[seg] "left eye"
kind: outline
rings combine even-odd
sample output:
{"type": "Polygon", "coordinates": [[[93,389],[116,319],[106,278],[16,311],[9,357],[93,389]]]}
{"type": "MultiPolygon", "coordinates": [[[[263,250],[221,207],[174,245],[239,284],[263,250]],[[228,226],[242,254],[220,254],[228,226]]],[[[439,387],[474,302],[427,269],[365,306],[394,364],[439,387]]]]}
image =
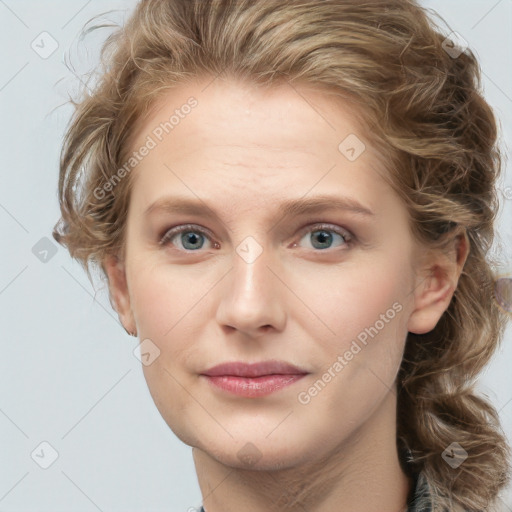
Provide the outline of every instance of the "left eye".
{"type": "MultiPolygon", "coordinates": [[[[347,245],[353,240],[349,232],[340,228],[336,228],[324,225],[320,225],[311,227],[301,233],[301,234],[306,233],[301,237],[301,241],[305,239],[311,244],[308,248],[318,249],[322,250],[331,248],[334,239],[337,237],[342,241],[341,245],[347,245]]],[[[295,247],[297,244],[294,244],[295,247]]]]}

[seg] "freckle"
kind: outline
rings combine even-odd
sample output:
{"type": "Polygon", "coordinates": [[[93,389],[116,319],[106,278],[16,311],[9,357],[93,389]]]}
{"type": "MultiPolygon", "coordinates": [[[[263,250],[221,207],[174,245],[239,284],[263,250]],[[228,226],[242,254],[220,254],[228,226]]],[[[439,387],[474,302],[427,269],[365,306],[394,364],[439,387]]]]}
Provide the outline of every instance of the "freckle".
{"type": "Polygon", "coordinates": [[[512,313],[512,278],[509,277],[505,278],[500,278],[496,280],[494,287],[494,293],[496,300],[501,307],[506,311],[512,313]]]}

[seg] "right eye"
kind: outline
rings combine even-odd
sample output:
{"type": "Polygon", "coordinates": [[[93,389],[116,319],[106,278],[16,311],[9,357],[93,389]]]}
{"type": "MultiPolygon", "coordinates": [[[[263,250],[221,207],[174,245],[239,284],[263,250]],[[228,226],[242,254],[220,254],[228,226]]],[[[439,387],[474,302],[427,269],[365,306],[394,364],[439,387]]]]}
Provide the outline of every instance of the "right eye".
{"type": "MultiPolygon", "coordinates": [[[[179,250],[183,250],[193,252],[195,252],[199,249],[203,248],[205,238],[210,240],[210,236],[208,232],[201,227],[191,224],[177,226],[167,230],[160,240],[159,245],[167,245],[172,244],[179,250]],[[175,237],[179,242],[180,246],[176,246],[174,242],[175,237]]],[[[219,245],[215,242],[213,242],[213,248],[218,248],[219,245]]]]}

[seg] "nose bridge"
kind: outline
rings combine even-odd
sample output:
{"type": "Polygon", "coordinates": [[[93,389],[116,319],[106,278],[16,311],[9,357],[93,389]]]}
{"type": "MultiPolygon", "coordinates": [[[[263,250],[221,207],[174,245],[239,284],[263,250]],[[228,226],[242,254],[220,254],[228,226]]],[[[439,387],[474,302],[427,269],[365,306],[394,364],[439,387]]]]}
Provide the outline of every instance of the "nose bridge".
{"type": "Polygon", "coordinates": [[[236,255],[233,255],[233,263],[234,267],[233,278],[233,285],[235,293],[243,300],[247,300],[251,302],[259,302],[269,291],[271,273],[268,268],[271,258],[269,253],[254,237],[250,236],[244,239],[236,248],[236,255]]]}
{"type": "Polygon", "coordinates": [[[273,268],[275,264],[274,258],[269,249],[267,249],[252,236],[246,236],[235,248],[233,255],[233,268],[226,283],[218,310],[217,319],[219,323],[230,326],[239,330],[249,332],[254,335],[259,330],[271,326],[277,329],[282,329],[284,320],[284,309],[279,299],[282,295],[279,289],[281,284],[268,267],[273,268]]]}

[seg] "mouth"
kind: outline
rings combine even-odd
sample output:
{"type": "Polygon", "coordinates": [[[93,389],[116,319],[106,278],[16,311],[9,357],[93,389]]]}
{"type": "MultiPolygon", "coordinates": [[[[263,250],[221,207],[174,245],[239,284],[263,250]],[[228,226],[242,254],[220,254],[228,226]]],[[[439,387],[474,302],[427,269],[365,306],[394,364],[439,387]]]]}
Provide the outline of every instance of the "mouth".
{"type": "Polygon", "coordinates": [[[219,390],[240,396],[251,398],[259,397],[271,394],[293,384],[308,374],[309,372],[283,361],[265,361],[263,362],[249,364],[241,362],[224,363],[211,368],[200,374],[203,377],[215,388],[219,390]]]}

